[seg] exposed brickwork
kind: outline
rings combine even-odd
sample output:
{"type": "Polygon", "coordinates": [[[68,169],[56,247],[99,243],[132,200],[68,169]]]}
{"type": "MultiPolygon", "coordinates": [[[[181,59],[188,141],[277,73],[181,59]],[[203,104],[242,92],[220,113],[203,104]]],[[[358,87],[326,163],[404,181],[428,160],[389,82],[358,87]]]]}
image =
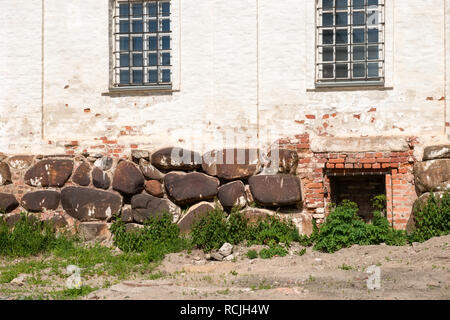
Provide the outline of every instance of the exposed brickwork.
{"type": "Polygon", "coordinates": [[[417,197],[414,186],[413,165],[415,161],[413,153],[416,137],[409,138],[410,150],[406,152],[370,152],[348,153],[315,153],[311,151],[309,137],[307,133],[290,138],[278,140],[280,147],[298,151],[300,159],[297,172],[301,179],[305,208],[316,218],[318,223],[322,223],[329,212],[328,205],[331,201],[329,174],[337,174],[344,175],[348,173],[385,174],[387,204],[387,217],[396,229],[404,229],[411,213],[412,206],[417,197]]]}

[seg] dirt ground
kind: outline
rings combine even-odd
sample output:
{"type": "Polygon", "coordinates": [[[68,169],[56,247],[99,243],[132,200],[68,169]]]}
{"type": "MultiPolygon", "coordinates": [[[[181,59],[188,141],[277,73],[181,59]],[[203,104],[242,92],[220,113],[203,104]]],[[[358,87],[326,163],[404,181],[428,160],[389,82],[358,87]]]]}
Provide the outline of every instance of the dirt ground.
{"type": "Polygon", "coordinates": [[[197,250],[190,253],[169,254],[158,268],[161,277],[154,280],[141,280],[125,281],[107,288],[98,290],[87,295],[83,299],[162,299],[166,300],[191,299],[216,299],[227,300],[291,299],[295,300],[316,299],[450,299],[450,235],[432,239],[424,243],[401,247],[393,247],[384,245],[374,246],[354,246],[331,254],[327,254],[314,251],[309,247],[302,256],[296,254],[303,248],[294,246],[290,248],[290,254],[285,257],[275,257],[269,260],[257,259],[250,260],[244,254],[250,249],[258,249],[262,247],[235,247],[239,254],[235,261],[224,262],[206,261],[202,251],[197,250]],[[366,280],[369,275],[365,271],[371,264],[381,267],[381,288],[377,290],[368,290],[366,280]]]}

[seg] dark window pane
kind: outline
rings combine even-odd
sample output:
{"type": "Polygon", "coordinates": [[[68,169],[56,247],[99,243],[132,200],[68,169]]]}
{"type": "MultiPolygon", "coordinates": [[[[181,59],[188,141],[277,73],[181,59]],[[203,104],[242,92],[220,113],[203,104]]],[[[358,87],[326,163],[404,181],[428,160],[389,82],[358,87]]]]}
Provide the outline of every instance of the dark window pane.
{"type": "Polygon", "coordinates": [[[348,25],[348,13],[346,12],[340,12],[336,13],[336,25],[340,26],[347,25],[348,25]]]}
{"type": "Polygon", "coordinates": [[[348,0],[336,0],[336,5],[337,9],[346,9],[348,5],[348,0]]]}
{"type": "Polygon", "coordinates": [[[169,19],[165,19],[163,20],[162,21],[162,32],[169,32],[170,30],[170,21],[169,19]]]}
{"type": "Polygon", "coordinates": [[[127,37],[120,37],[120,50],[129,50],[129,38],[127,37]]]}
{"type": "Polygon", "coordinates": [[[339,44],[344,44],[348,43],[348,32],[345,28],[345,30],[337,30],[336,33],[336,43],[339,44]]]}
{"type": "Polygon", "coordinates": [[[348,48],[346,47],[336,47],[336,61],[347,61],[348,59],[348,48]]]}
{"type": "Polygon", "coordinates": [[[129,55],[127,54],[120,54],[120,66],[123,67],[128,67],[129,65],[129,55]]]}
{"type": "Polygon", "coordinates": [[[171,65],[170,64],[170,53],[162,53],[162,65],[167,66],[171,65]]]}
{"type": "Polygon", "coordinates": [[[353,60],[365,60],[365,47],[361,46],[358,46],[353,48],[353,60]]]}
{"type": "Polygon", "coordinates": [[[134,37],[132,41],[133,41],[133,50],[135,51],[139,51],[143,50],[143,44],[142,37],[134,37]]]}
{"type": "Polygon", "coordinates": [[[157,3],[155,2],[152,2],[148,3],[148,15],[151,17],[156,17],[157,15],[157,3]]]}
{"type": "Polygon", "coordinates": [[[334,34],[333,30],[323,30],[323,44],[332,44],[334,43],[333,38],[334,34]]]}
{"type": "Polygon", "coordinates": [[[132,5],[133,17],[141,17],[143,13],[143,5],[141,4],[134,4],[132,5]]]}
{"type": "Polygon", "coordinates": [[[333,19],[333,14],[331,13],[324,13],[323,16],[323,21],[322,25],[325,26],[332,26],[334,24],[333,19]]]}
{"type": "Polygon", "coordinates": [[[327,64],[323,65],[323,78],[333,78],[334,76],[333,64],[327,64]]]}
{"type": "Polygon", "coordinates": [[[155,20],[150,20],[148,26],[149,24],[149,32],[156,33],[158,28],[157,27],[157,21],[155,20]]]}
{"type": "Polygon", "coordinates": [[[170,71],[169,69],[166,69],[162,70],[162,82],[170,82],[171,80],[171,76],[170,71]]]}
{"type": "Polygon", "coordinates": [[[123,21],[123,20],[119,22],[119,32],[122,33],[128,33],[130,32],[129,27],[129,22],[127,21],[123,21]]]}
{"type": "Polygon", "coordinates": [[[333,4],[334,0],[322,0],[322,6],[324,10],[332,10],[333,8],[333,4]]]}
{"type": "Polygon", "coordinates": [[[378,29],[369,29],[368,32],[368,42],[371,43],[377,43],[378,41],[378,29]]]}
{"type": "Polygon", "coordinates": [[[323,48],[323,61],[333,61],[334,53],[334,52],[333,48],[323,48]]]}
{"type": "Polygon", "coordinates": [[[363,12],[354,12],[353,15],[353,25],[364,25],[365,23],[365,13],[363,12]]]}
{"type": "Polygon", "coordinates": [[[364,9],[365,0],[353,0],[353,5],[354,9],[364,9]]]}
{"type": "Polygon", "coordinates": [[[133,83],[142,83],[143,81],[143,71],[141,70],[133,70],[133,83]]]}
{"type": "Polygon", "coordinates": [[[368,0],[368,5],[370,6],[374,6],[372,5],[378,6],[378,0],[368,0]]]}
{"type": "Polygon", "coordinates": [[[365,41],[365,30],[363,29],[354,29],[353,32],[353,43],[364,43],[365,41]]]}
{"type": "Polygon", "coordinates": [[[141,20],[136,20],[138,21],[132,21],[133,32],[136,33],[142,33],[143,31],[143,24],[141,20]]]}
{"type": "Polygon", "coordinates": [[[354,64],[353,67],[353,77],[365,77],[365,64],[354,64]]]}
{"type": "Polygon", "coordinates": [[[156,53],[152,53],[148,55],[149,62],[149,66],[157,66],[158,62],[157,64],[157,55],[156,53]]]}
{"type": "Polygon", "coordinates": [[[120,70],[120,83],[123,84],[128,84],[130,82],[129,79],[129,74],[128,70],[120,70]]]}
{"type": "Polygon", "coordinates": [[[336,78],[347,78],[348,76],[348,64],[336,64],[336,78]]]}
{"type": "Polygon", "coordinates": [[[369,46],[368,49],[368,59],[371,60],[377,60],[379,57],[379,53],[378,46],[369,46]]]}
{"type": "Polygon", "coordinates": [[[133,54],[133,66],[137,66],[138,67],[143,66],[143,58],[142,54],[133,54]]]}
{"type": "Polygon", "coordinates": [[[148,38],[149,42],[149,50],[157,50],[157,37],[150,37],[148,38]]]}
{"type": "Polygon", "coordinates": [[[170,50],[170,36],[163,36],[162,38],[161,36],[162,45],[162,49],[165,50],[170,50]]]}
{"type": "Polygon", "coordinates": [[[158,82],[158,74],[157,70],[149,70],[149,76],[148,74],[149,80],[150,83],[154,83],[158,82]]]}
{"type": "Polygon", "coordinates": [[[368,76],[371,77],[377,77],[379,76],[378,63],[369,63],[368,66],[368,76]]]}
{"type": "Polygon", "coordinates": [[[162,16],[169,16],[170,14],[170,2],[165,2],[161,4],[162,10],[161,9],[162,13],[162,16]]]}
{"type": "Polygon", "coordinates": [[[121,18],[123,18],[128,17],[129,13],[129,5],[127,4],[120,4],[119,7],[119,14],[121,18]]]}

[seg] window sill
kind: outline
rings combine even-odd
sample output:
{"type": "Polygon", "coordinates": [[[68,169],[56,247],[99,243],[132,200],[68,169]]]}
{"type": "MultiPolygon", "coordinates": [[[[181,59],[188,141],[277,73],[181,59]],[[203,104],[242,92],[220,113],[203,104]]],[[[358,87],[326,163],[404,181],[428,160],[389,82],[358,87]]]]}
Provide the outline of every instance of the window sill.
{"type": "Polygon", "coordinates": [[[172,85],[162,85],[160,86],[141,86],[119,87],[109,87],[109,91],[102,93],[102,96],[111,96],[125,94],[129,95],[132,94],[141,95],[148,94],[146,95],[155,94],[170,94],[174,92],[179,92],[179,90],[173,88],[172,85]]]}
{"type": "Polygon", "coordinates": [[[323,91],[340,91],[345,90],[349,91],[354,90],[354,91],[363,90],[393,90],[393,87],[387,87],[384,81],[373,81],[371,82],[331,82],[315,83],[315,87],[307,90],[308,92],[323,91]]]}

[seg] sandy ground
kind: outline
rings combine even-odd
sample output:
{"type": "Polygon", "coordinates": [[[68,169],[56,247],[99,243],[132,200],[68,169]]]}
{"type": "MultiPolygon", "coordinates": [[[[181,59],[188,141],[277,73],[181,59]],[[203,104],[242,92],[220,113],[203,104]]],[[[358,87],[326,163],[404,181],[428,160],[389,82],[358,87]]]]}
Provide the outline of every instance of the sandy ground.
{"type": "Polygon", "coordinates": [[[257,300],[262,299],[290,299],[294,300],[313,299],[450,299],[450,235],[432,239],[422,244],[400,247],[393,247],[384,245],[374,246],[355,246],[330,254],[320,253],[308,248],[305,254],[301,256],[297,254],[303,247],[292,247],[287,257],[275,257],[269,260],[257,259],[250,260],[244,254],[250,249],[258,249],[262,247],[236,247],[239,254],[235,261],[226,262],[206,261],[202,251],[196,250],[190,253],[169,254],[158,268],[162,275],[159,279],[126,281],[91,293],[83,299],[162,299],[166,300],[191,299],[218,299],[222,300],[243,299],[257,300]],[[381,267],[381,288],[377,290],[368,290],[366,280],[368,276],[366,270],[371,264],[381,267]]]}

